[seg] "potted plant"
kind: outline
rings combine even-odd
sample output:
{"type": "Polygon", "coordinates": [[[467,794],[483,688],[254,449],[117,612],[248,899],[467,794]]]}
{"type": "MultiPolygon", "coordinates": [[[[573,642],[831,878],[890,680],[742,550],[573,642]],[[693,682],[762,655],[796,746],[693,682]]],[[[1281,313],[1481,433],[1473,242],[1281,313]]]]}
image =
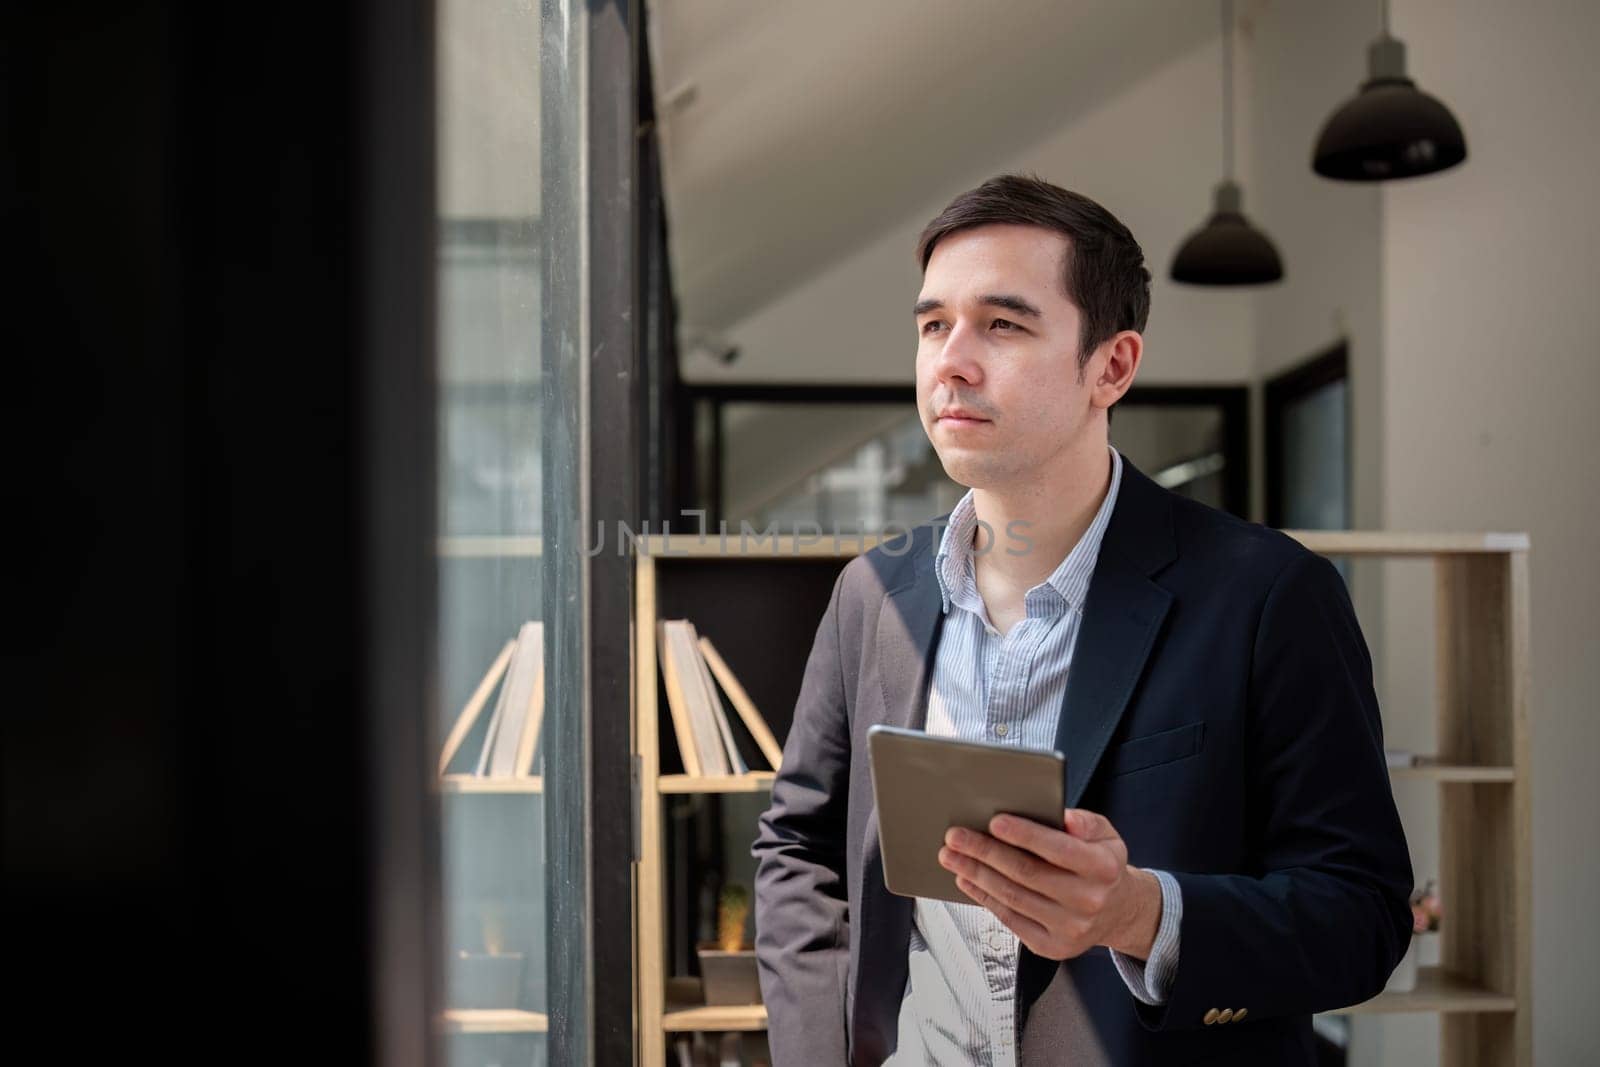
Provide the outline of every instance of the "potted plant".
{"type": "Polygon", "coordinates": [[[711,1005],[747,1005],[761,1003],[755,953],[744,935],[751,908],[750,893],[743,885],[729,884],[723,888],[718,901],[718,937],[714,944],[697,946],[706,1004],[711,1005]]]}
{"type": "Polygon", "coordinates": [[[1410,899],[1413,922],[1412,935],[1406,953],[1385,986],[1385,992],[1410,992],[1415,988],[1418,962],[1423,938],[1427,935],[1438,931],[1442,914],[1442,907],[1439,896],[1434,887],[1434,882],[1431,878],[1422,888],[1414,891],[1410,899]]]}

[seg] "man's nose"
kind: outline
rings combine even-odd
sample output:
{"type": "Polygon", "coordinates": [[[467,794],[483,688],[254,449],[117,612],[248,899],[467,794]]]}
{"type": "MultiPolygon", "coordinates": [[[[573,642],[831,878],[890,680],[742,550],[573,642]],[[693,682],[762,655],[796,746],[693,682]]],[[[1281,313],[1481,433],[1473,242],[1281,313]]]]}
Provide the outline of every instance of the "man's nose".
{"type": "Polygon", "coordinates": [[[935,364],[935,372],[940,380],[958,379],[974,385],[982,379],[981,348],[981,339],[974,328],[968,323],[958,322],[947,337],[935,364]]]}

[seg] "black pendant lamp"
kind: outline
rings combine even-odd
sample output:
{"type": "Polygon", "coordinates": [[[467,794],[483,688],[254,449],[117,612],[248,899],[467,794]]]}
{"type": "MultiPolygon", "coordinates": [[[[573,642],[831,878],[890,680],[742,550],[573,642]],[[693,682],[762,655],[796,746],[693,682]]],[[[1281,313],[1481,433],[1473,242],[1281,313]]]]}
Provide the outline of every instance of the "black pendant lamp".
{"type": "Polygon", "coordinates": [[[1313,170],[1324,177],[1348,181],[1383,181],[1436,173],[1461,163],[1466,158],[1466,145],[1460,125],[1445,104],[1418,89],[1405,72],[1405,44],[1389,35],[1388,0],[1383,4],[1384,33],[1369,46],[1369,77],[1356,96],[1340,107],[1325,123],[1314,149],[1313,170]]]}
{"type": "Polygon", "coordinates": [[[1186,238],[1172,261],[1170,276],[1174,281],[1203,286],[1239,286],[1276,282],[1284,276],[1281,260],[1270,238],[1249,224],[1242,212],[1242,190],[1233,179],[1232,112],[1232,23],[1231,0],[1223,0],[1223,114],[1224,180],[1215,187],[1214,211],[1204,225],[1186,238]]]}

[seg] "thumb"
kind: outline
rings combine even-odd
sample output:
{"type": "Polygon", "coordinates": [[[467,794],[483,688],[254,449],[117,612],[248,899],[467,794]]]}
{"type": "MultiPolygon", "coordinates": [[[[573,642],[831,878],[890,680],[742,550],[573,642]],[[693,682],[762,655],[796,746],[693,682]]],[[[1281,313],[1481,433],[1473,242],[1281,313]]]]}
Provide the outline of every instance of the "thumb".
{"type": "Polygon", "coordinates": [[[1064,828],[1071,835],[1087,841],[1096,841],[1118,837],[1117,833],[1110,823],[1103,815],[1084,809],[1069,808],[1064,810],[1064,828]]]}

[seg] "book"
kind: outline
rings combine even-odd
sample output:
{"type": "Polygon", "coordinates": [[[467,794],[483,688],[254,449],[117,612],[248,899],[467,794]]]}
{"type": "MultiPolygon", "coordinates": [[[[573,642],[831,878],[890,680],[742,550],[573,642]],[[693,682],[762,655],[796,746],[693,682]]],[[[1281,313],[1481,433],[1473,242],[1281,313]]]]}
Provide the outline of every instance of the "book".
{"type": "Polygon", "coordinates": [[[504,700],[487,767],[487,776],[498,778],[512,777],[516,773],[519,753],[529,709],[533,701],[535,684],[540,680],[543,650],[541,624],[535,620],[523,624],[516,639],[516,650],[504,684],[504,700]]]}
{"type": "Polygon", "coordinates": [[[686,700],[695,748],[704,774],[710,776],[725,776],[732,772],[716,721],[709,694],[705,688],[692,627],[686,620],[673,620],[668,623],[671,651],[686,700]]]}
{"type": "Polygon", "coordinates": [[[683,678],[696,746],[705,774],[714,776],[731,774],[732,770],[720,732],[710,697],[705,688],[703,668],[699,662],[695,631],[687,620],[675,620],[674,625],[675,652],[680,674],[683,678]]]}
{"type": "Polygon", "coordinates": [[[739,751],[724,707],[699,644],[699,637],[692,624],[686,622],[685,626],[695,667],[711,713],[717,728],[718,738],[725,751],[731,774],[744,774],[748,772],[748,768],[739,751]]]}
{"type": "Polygon", "coordinates": [[[502,680],[495,704],[475,767],[474,774],[481,777],[487,773],[491,755],[504,713],[510,682],[509,673],[514,668],[516,656],[515,641],[513,639],[511,663],[507,670],[507,677],[502,680]]]}
{"type": "Polygon", "coordinates": [[[700,635],[699,646],[704,659],[727,695],[744,724],[774,771],[780,769],[782,758],[782,750],[765,720],[737,678],[720,655],[708,637],[700,635]]]}
{"type": "Polygon", "coordinates": [[[458,716],[443,744],[439,762],[439,775],[443,775],[478,719],[491,694],[511,660],[515,647],[515,640],[506,642],[458,716]]]}
{"type": "Polygon", "coordinates": [[[657,626],[657,640],[658,660],[663,679],[675,737],[686,774],[698,777],[705,773],[696,748],[684,680],[679,670],[672,627],[669,620],[661,620],[657,626]]]}
{"type": "Polygon", "coordinates": [[[545,677],[544,665],[542,623],[534,622],[533,637],[537,650],[534,656],[534,681],[528,710],[517,750],[515,772],[517,777],[527,777],[531,774],[545,707],[544,681],[545,677]]]}

